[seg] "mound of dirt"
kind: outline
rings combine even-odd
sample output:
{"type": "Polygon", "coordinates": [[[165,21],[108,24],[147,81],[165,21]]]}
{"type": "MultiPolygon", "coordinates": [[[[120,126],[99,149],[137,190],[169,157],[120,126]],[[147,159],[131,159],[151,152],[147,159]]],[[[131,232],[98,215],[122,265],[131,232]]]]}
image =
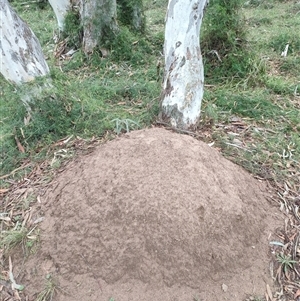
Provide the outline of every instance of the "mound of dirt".
{"type": "Polygon", "coordinates": [[[98,147],[93,153],[76,159],[56,180],[42,201],[45,205],[45,219],[42,225],[41,249],[34,262],[35,268],[26,268],[28,289],[34,291],[41,283],[41,276],[51,272],[65,292],[58,295],[57,300],[63,301],[76,300],[148,300],[192,300],[196,296],[202,300],[243,300],[247,294],[263,294],[267,283],[271,282],[268,276],[268,236],[277,227],[274,212],[266,200],[266,187],[239,167],[224,158],[213,148],[188,136],[177,134],[163,129],[155,128],[130,133],[98,147]]]}

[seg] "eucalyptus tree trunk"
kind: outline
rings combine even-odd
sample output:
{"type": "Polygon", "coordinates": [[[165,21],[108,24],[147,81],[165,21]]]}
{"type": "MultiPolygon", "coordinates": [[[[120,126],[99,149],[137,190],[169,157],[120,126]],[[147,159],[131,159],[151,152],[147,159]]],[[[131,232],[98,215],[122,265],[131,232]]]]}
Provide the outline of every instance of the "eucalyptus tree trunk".
{"type": "Polygon", "coordinates": [[[145,28],[145,17],[143,7],[143,1],[141,0],[117,0],[117,3],[120,8],[119,13],[120,11],[120,15],[118,16],[118,20],[122,21],[125,24],[130,26],[136,30],[137,31],[143,31],[145,28]]]}
{"type": "Polygon", "coordinates": [[[64,23],[65,17],[67,13],[71,6],[70,0],[48,0],[56,16],[58,24],[59,30],[62,31],[64,30],[64,23]]]}
{"type": "Polygon", "coordinates": [[[132,24],[135,29],[139,31],[144,30],[145,28],[145,18],[143,10],[142,3],[138,4],[136,4],[133,6],[132,17],[132,24]]]}
{"type": "Polygon", "coordinates": [[[58,25],[60,29],[64,30],[64,19],[67,13],[75,10],[79,12],[80,23],[83,29],[82,41],[83,51],[87,54],[92,53],[95,47],[100,45],[105,35],[113,34],[117,29],[117,11],[116,0],[49,0],[58,21],[58,25]]]}
{"type": "Polygon", "coordinates": [[[28,26],[14,11],[9,4],[7,0],[0,0],[0,14],[1,18],[0,23],[0,49],[1,55],[0,66],[0,70],[5,79],[17,84],[34,80],[34,77],[43,76],[49,73],[49,69],[44,57],[40,43],[32,31],[28,26]]]}
{"type": "Polygon", "coordinates": [[[80,0],[80,11],[81,19],[83,26],[83,49],[85,53],[91,53],[96,46],[100,46],[104,36],[112,34],[117,31],[117,11],[116,0],[90,0],[88,1],[84,0],[80,0]]]}
{"type": "Polygon", "coordinates": [[[165,70],[161,108],[161,115],[162,119],[172,124],[172,126],[183,129],[187,129],[195,126],[200,117],[201,107],[204,85],[204,71],[199,38],[204,9],[208,0],[169,0],[165,30],[164,57],[165,55],[165,70]]]}

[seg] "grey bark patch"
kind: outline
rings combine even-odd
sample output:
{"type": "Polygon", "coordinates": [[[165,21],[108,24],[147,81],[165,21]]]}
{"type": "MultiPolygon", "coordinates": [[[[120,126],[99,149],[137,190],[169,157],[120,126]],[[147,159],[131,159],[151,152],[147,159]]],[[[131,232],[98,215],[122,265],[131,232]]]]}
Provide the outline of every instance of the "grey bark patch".
{"type": "Polygon", "coordinates": [[[173,86],[172,87],[169,79],[168,79],[166,84],[166,88],[164,89],[164,93],[162,94],[166,95],[170,95],[173,89],[174,89],[173,86]]]}
{"type": "Polygon", "coordinates": [[[183,56],[179,65],[180,68],[184,66],[186,62],[186,60],[185,56],[183,56]]]}
{"type": "Polygon", "coordinates": [[[183,42],[180,41],[176,42],[176,48],[180,47],[182,43],[183,42]]]}
{"type": "Polygon", "coordinates": [[[19,60],[17,55],[14,51],[10,51],[11,57],[12,60],[17,63],[19,60]]]}
{"type": "Polygon", "coordinates": [[[174,15],[174,7],[178,2],[178,0],[176,1],[171,1],[169,5],[169,9],[168,12],[171,17],[175,16],[174,15]]]}
{"type": "Polygon", "coordinates": [[[183,121],[183,113],[179,111],[177,103],[173,105],[162,106],[162,119],[167,123],[172,124],[175,120],[176,122],[176,127],[179,128],[183,128],[185,127],[185,123],[183,121]]]}
{"type": "Polygon", "coordinates": [[[169,54],[166,61],[166,66],[168,70],[170,66],[172,64],[173,58],[175,54],[174,51],[175,53],[175,49],[172,47],[169,52],[169,54]]]}

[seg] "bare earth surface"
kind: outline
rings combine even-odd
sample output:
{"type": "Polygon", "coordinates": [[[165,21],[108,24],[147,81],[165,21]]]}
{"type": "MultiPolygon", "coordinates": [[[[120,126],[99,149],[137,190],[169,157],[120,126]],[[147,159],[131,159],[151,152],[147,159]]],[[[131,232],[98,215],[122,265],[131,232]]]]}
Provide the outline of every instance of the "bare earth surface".
{"type": "Polygon", "coordinates": [[[256,180],[249,174],[223,157],[218,151],[191,137],[174,133],[163,129],[155,128],[130,133],[98,147],[93,153],[75,159],[64,172],[56,178],[48,192],[41,199],[45,216],[42,226],[40,250],[23,267],[21,282],[26,285],[26,290],[33,300],[35,293],[43,288],[45,276],[50,273],[64,291],[58,293],[54,299],[60,301],[128,301],[176,300],[181,301],[202,300],[206,301],[243,300],[250,295],[264,295],[267,284],[271,285],[268,250],[270,235],[278,225],[276,213],[265,197],[268,193],[264,184],[256,180]]]}

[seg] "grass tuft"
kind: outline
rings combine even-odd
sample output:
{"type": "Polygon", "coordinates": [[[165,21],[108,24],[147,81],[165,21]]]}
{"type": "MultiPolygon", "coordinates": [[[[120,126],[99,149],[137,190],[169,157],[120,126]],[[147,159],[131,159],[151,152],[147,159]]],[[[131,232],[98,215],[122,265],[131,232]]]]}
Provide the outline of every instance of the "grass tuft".
{"type": "Polygon", "coordinates": [[[18,222],[15,227],[7,230],[1,231],[0,238],[1,238],[0,243],[0,249],[4,249],[4,254],[8,254],[10,252],[15,248],[21,246],[23,250],[23,254],[27,256],[38,241],[39,237],[37,228],[28,229],[24,227],[22,227],[18,222]]]}
{"type": "Polygon", "coordinates": [[[121,119],[117,118],[111,121],[114,123],[115,123],[115,131],[118,136],[120,133],[125,131],[127,133],[131,132],[130,131],[130,130],[137,129],[140,127],[138,123],[130,119],[121,119]]]}
{"type": "Polygon", "coordinates": [[[46,281],[44,289],[39,293],[35,300],[36,301],[50,301],[54,300],[54,298],[58,290],[60,290],[60,288],[51,275],[52,274],[48,274],[46,277],[46,281]]]}

